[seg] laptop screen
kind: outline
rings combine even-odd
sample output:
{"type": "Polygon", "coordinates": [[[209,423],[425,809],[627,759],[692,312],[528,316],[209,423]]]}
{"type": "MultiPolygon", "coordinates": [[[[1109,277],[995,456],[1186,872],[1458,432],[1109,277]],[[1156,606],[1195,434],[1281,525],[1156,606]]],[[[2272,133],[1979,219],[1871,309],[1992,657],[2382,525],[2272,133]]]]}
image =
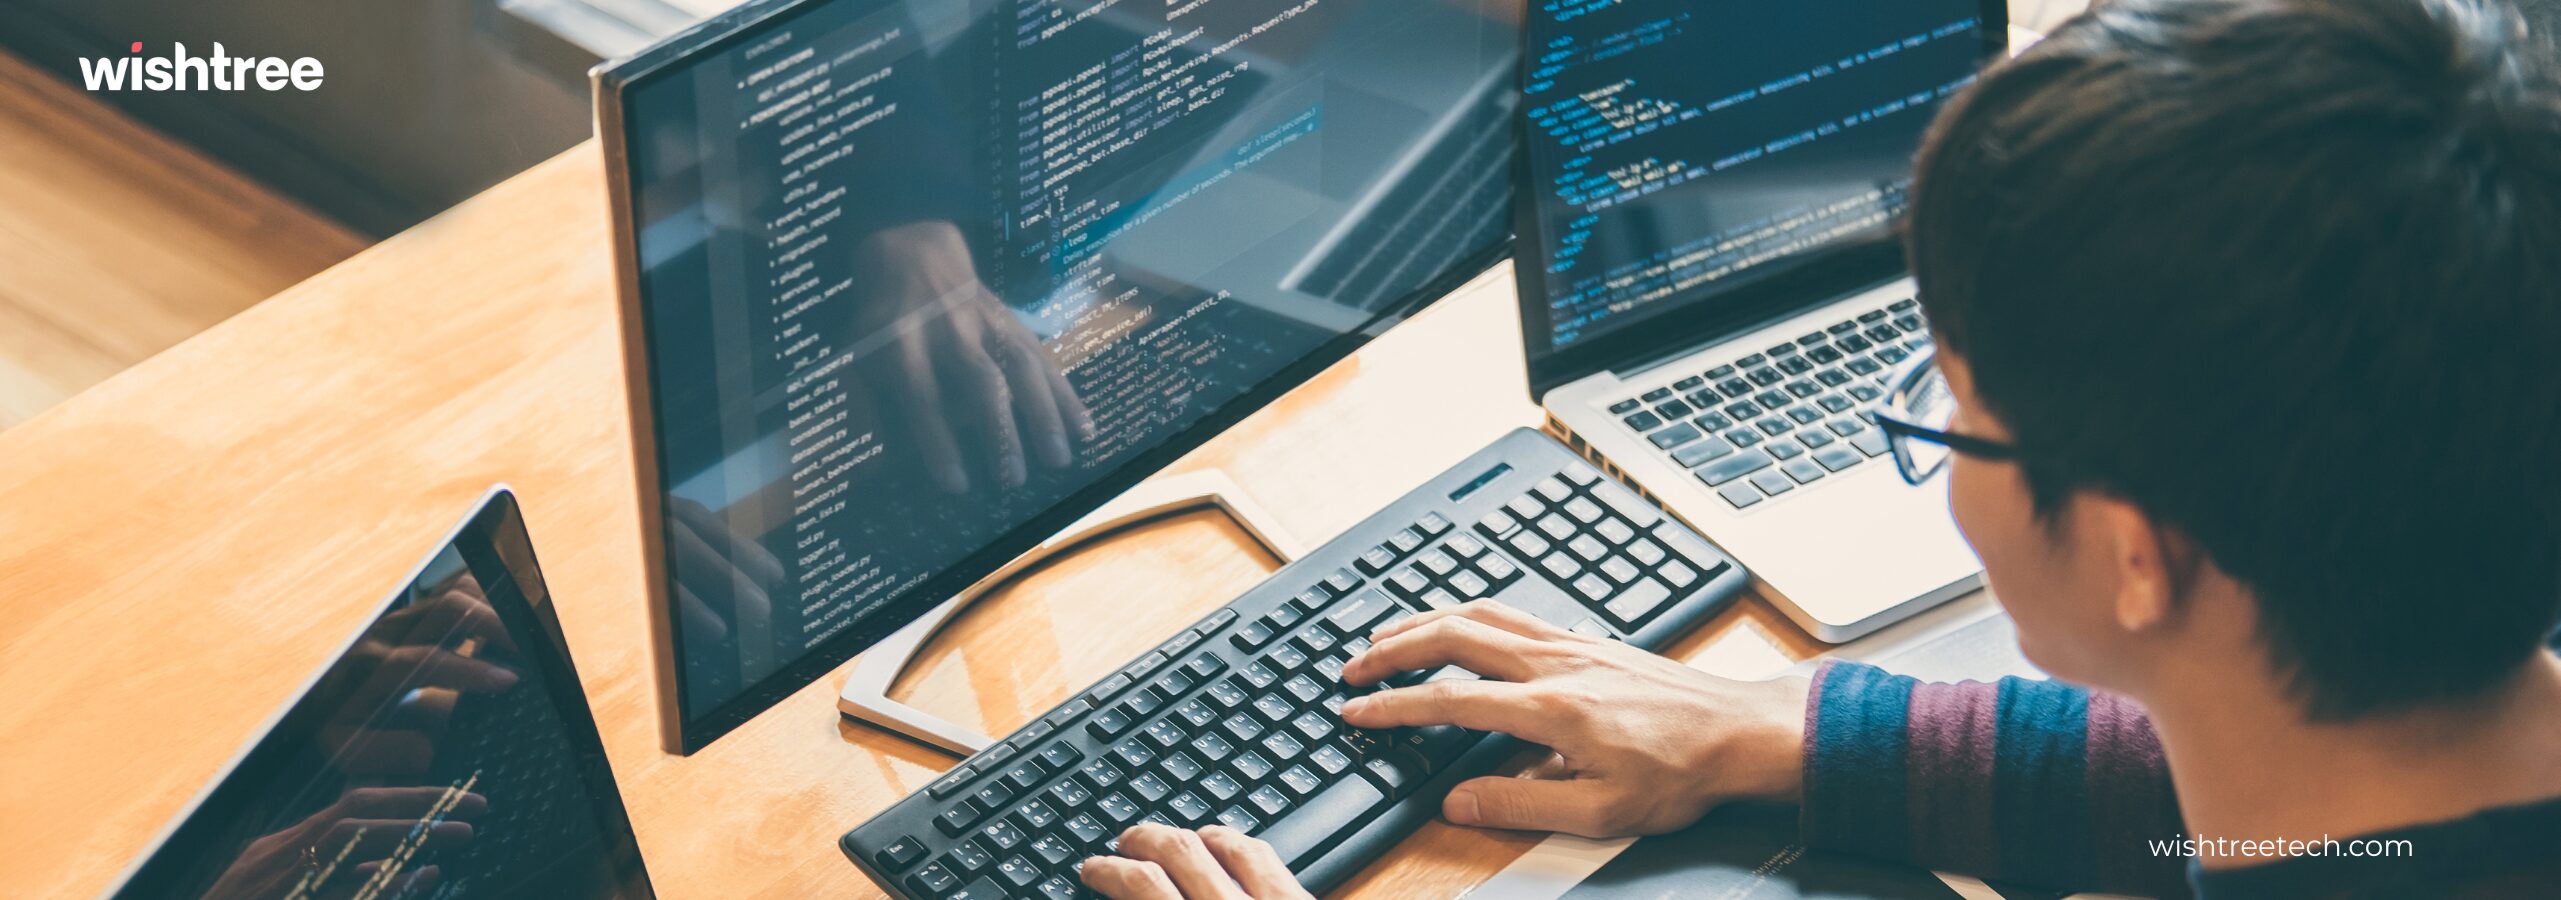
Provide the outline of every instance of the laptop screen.
{"type": "Polygon", "coordinates": [[[1527,343],[1533,358],[1585,344],[1675,311],[1720,303],[1738,290],[1856,243],[1876,244],[1903,207],[1912,154],[1939,104],[1972,80],[2002,23],[1977,0],[1752,0],[1704,5],[1559,0],[1531,4],[1524,110],[1527,178],[1519,256],[1527,343]]]}
{"type": "Polygon", "coordinates": [[[536,897],[584,900],[651,897],[626,819],[509,495],[501,492],[395,596],[113,894],[120,898],[469,898],[536,897]]]}

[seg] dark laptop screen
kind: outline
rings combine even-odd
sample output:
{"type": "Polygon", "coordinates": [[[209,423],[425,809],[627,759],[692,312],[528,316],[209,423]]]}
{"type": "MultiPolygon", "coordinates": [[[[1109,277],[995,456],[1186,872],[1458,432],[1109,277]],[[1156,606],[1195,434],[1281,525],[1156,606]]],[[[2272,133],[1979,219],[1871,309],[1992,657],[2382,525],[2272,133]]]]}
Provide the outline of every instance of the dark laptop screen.
{"type": "Polygon", "coordinates": [[[650,892],[573,670],[569,666],[509,496],[501,493],[454,542],[442,548],[165,840],[114,896],[121,898],[548,898],[588,900],[648,898],[650,892]]]}
{"type": "Polygon", "coordinates": [[[1530,219],[1518,251],[1527,341],[1534,359],[1681,309],[1716,303],[1737,289],[1822,257],[1824,251],[1883,237],[1902,206],[1919,137],[1944,99],[1972,80],[1997,22],[1977,0],[1748,0],[1708,5],[1564,0],[1530,5],[1525,141],[1530,219]]]}

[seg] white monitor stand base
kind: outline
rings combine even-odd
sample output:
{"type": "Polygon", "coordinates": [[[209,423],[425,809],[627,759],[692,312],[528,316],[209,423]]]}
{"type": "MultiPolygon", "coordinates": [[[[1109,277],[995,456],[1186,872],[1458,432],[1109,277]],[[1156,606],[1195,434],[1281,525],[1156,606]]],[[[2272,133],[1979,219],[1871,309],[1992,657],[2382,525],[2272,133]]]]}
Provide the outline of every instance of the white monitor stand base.
{"type": "Polygon", "coordinates": [[[1144,481],[856,656],[837,703],[843,714],[958,754],[969,755],[993,743],[993,738],[887,697],[891,685],[935,634],[970,605],[1023,572],[1043,562],[1139,524],[1164,517],[1206,509],[1222,510],[1285,566],[1306,550],[1221,470],[1206,469],[1144,481]]]}

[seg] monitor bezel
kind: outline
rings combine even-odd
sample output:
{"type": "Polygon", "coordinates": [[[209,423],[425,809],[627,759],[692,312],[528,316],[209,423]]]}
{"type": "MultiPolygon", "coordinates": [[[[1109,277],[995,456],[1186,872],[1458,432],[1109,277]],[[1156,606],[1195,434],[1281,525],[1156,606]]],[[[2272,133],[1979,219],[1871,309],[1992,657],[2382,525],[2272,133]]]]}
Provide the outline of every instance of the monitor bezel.
{"type": "MultiPolygon", "coordinates": [[[[1515,259],[1516,300],[1532,402],[1543,402],[1548,391],[1601,372],[1626,371],[1689,352],[1717,336],[1739,333],[1818,303],[1892,281],[1906,275],[1900,220],[1875,233],[1802,255],[1719,293],[1714,303],[1701,303],[1703,291],[1691,292],[1610,331],[1557,349],[1552,345],[1543,252],[1534,253],[1527,264],[1515,259]]],[[[1535,248],[1546,243],[1536,195],[1519,187],[1533,182],[1527,102],[1514,116],[1515,145],[1512,220],[1517,245],[1535,248]]],[[[2008,46],[2008,10],[2004,0],[1979,0],[1984,68],[2001,61],[2008,46]]],[[[1521,28],[1522,60],[1534,58],[1530,27],[1521,28]]]]}
{"type": "Polygon", "coordinates": [[[631,56],[599,65],[591,73],[610,202],[627,397],[630,409],[647,598],[657,681],[662,747],[672,754],[691,755],[835,670],[858,653],[999,570],[1009,562],[1341,360],[1381,334],[1508,258],[1514,243],[1509,235],[1470,251],[1449,271],[1384,307],[1366,323],[1324,343],[1186,429],[1179,431],[914,588],[894,605],[849,628],[693,720],[684,717],[683,635],[673,609],[666,555],[664,462],[655,435],[660,414],[653,389],[647,308],[638,273],[638,211],[629,185],[631,135],[624,98],[693,58],[722,51],[778,25],[807,5],[830,0],[757,0],[692,27],[631,56]]]}
{"type": "Polygon", "coordinates": [[[542,669],[594,804],[619,897],[629,900],[654,900],[655,896],[628,815],[604,748],[512,489],[500,483],[483,494],[474,507],[402,576],[397,586],[368,608],[361,622],[256,731],[243,747],[165,827],[102,896],[107,898],[176,896],[179,886],[161,882],[178,874],[166,853],[193,830],[221,824],[223,814],[258,798],[243,792],[241,777],[276,768],[290,747],[277,741],[307,725],[323,710],[304,707],[304,701],[391,608],[408,596],[409,590],[447,548],[481,541],[514,583],[541,645],[522,649],[527,660],[542,669]]]}

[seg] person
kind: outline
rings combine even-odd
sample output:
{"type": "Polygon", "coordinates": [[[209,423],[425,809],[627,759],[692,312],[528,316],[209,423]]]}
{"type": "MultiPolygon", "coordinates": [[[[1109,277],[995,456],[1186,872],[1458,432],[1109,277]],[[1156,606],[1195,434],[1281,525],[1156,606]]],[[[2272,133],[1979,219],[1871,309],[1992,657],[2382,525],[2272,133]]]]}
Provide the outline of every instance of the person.
{"type": "MultiPolygon", "coordinates": [[[[1919,155],[1904,241],[1940,350],[1898,378],[1900,405],[1881,410],[1909,478],[1944,470],[1952,508],[2030,660],[2060,680],[1926,685],[1851,662],[1826,663],[1811,678],[1738,683],[1484,602],[1388,625],[1343,676],[1362,686],[1403,671],[1458,665],[1485,677],[1376,691],[1341,711],[1363,729],[1450,724],[1514,734],[1556,753],[1522,777],[1480,777],[1455,786],[1441,810],[1455,824],[1611,836],[1675,831],[1729,799],[1795,801],[1807,845],[2055,888],[2206,897],[2518,897],[2561,891],[2561,660],[2544,645],[2561,612],[2561,391],[2548,343],[2561,334],[2561,88],[2550,49],[2498,0],[2114,0],[1985,74],[1941,111],[1919,155]]],[[[1306,896],[1267,847],[1235,831],[1141,826],[1081,869],[1089,887],[1120,900],[1306,896]]]]}

